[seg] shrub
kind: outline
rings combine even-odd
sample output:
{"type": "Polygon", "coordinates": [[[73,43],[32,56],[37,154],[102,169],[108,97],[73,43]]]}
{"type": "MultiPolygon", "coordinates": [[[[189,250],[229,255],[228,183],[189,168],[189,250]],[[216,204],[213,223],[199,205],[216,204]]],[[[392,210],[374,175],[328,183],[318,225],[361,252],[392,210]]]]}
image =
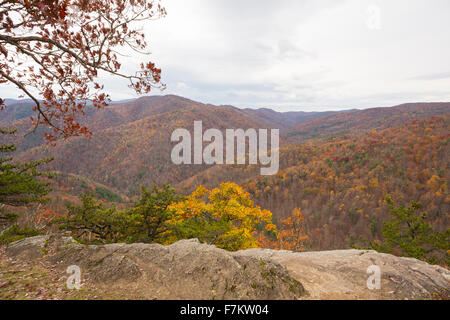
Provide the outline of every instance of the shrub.
{"type": "Polygon", "coordinates": [[[233,183],[223,183],[220,187],[212,190],[208,190],[200,185],[192,194],[182,201],[173,204],[170,208],[175,209],[174,218],[170,221],[173,239],[197,238],[201,241],[224,249],[233,251],[250,248],[259,246],[254,236],[258,224],[264,224],[267,231],[276,229],[271,220],[272,214],[269,210],[263,210],[259,207],[255,206],[248,193],[244,192],[241,187],[233,183]]]}
{"type": "Polygon", "coordinates": [[[0,236],[0,244],[7,244],[24,238],[29,237],[36,236],[41,234],[43,233],[38,230],[34,229],[27,226],[23,227],[18,226],[20,225],[15,224],[8,229],[1,235],[0,236]]]}
{"type": "Polygon", "coordinates": [[[210,190],[200,187],[188,197],[182,197],[176,194],[169,185],[164,185],[160,188],[155,185],[150,190],[141,186],[141,199],[129,210],[117,210],[114,206],[106,209],[101,203],[97,203],[90,195],[81,196],[82,206],[76,206],[68,205],[69,212],[67,216],[53,220],[62,229],[72,231],[74,237],[81,242],[99,242],[103,243],[120,242],[135,243],[135,242],[168,244],[182,239],[197,238],[201,241],[229,250],[236,250],[257,247],[257,241],[254,236],[258,227],[264,226],[268,232],[274,231],[275,227],[271,221],[271,212],[264,210],[254,205],[248,194],[237,185],[232,183],[223,183],[220,188],[210,190]]]}

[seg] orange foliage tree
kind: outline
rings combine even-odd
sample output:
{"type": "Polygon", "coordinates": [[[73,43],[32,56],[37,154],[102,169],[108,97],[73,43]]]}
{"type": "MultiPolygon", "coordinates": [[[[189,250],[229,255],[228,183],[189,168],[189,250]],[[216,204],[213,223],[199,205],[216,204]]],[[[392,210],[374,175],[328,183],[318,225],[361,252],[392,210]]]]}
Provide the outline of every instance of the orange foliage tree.
{"type": "Polygon", "coordinates": [[[291,216],[285,219],[281,219],[281,223],[280,230],[278,233],[278,237],[279,247],[282,249],[294,251],[303,251],[306,243],[309,239],[309,236],[307,235],[304,220],[304,216],[300,209],[301,208],[295,208],[292,212],[291,216]]]}

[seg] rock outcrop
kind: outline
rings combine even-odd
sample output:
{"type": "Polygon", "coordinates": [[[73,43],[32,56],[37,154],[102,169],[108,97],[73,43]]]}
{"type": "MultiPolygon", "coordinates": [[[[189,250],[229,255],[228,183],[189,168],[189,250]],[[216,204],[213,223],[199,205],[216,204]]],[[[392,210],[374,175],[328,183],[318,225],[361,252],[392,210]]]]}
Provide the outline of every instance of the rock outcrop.
{"type": "Polygon", "coordinates": [[[447,269],[412,258],[399,257],[370,250],[342,250],[296,253],[288,251],[279,251],[259,249],[252,249],[237,253],[246,256],[259,257],[277,262],[285,266],[289,271],[292,277],[299,281],[310,294],[309,299],[428,299],[448,297],[450,286],[450,273],[447,269]],[[380,284],[379,289],[369,289],[367,282],[373,279],[375,268],[380,272],[380,284]]]}
{"type": "Polygon", "coordinates": [[[134,297],[146,299],[430,299],[447,296],[450,288],[450,272],[444,268],[426,263],[415,259],[398,257],[373,251],[349,250],[298,253],[263,249],[254,249],[235,252],[230,252],[192,240],[183,240],[168,246],[156,244],[130,244],[84,245],[78,244],[70,238],[39,236],[18,241],[9,245],[5,254],[14,259],[38,260],[51,266],[59,272],[64,273],[69,265],[76,265],[80,267],[84,281],[110,291],[132,292],[134,297]],[[371,266],[376,266],[380,272],[380,289],[368,289],[367,280],[372,275],[366,271],[371,266]]]}

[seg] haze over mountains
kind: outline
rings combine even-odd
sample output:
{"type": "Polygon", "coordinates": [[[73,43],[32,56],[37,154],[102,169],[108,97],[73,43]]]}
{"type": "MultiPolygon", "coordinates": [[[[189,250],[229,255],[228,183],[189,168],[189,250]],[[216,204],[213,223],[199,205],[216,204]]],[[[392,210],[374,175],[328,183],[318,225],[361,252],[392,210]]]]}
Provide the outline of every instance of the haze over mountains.
{"type": "Polygon", "coordinates": [[[306,217],[309,230],[312,236],[311,248],[343,248],[362,235],[368,238],[377,238],[388,211],[382,200],[387,193],[393,194],[398,201],[422,201],[434,225],[441,229],[448,225],[449,199],[447,186],[449,171],[449,137],[450,103],[411,103],[393,107],[337,112],[292,112],[282,113],[267,109],[241,109],[230,106],[206,105],[176,95],[144,97],[131,101],[115,103],[102,110],[88,109],[84,122],[93,133],[92,139],[77,137],[58,142],[55,147],[46,145],[42,137],[42,128],[25,136],[30,130],[31,103],[27,101],[7,101],[7,107],[0,114],[0,127],[18,128],[18,134],[7,139],[18,147],[14,157],[21,160],[36,159],[50,156],[55,158],[48,169],[85,178],[131,198],[138,195],[140,185],[169,183],[185,194],[201,184],[211,188],[228,180],[243,185],[254,197],[257,204],[272,211],[275,218],[286,216],[295,208],[301,208],[306,217]],[[203,120],[203,129],[214,128],[221,129],[280,128],[280,171],[276,176],[260,177],[258,166],[244,165],[173,165],[170,156],[173,145],[169,138],[175,129],[184,128],[192,132],[196,120],[203,120]]]}

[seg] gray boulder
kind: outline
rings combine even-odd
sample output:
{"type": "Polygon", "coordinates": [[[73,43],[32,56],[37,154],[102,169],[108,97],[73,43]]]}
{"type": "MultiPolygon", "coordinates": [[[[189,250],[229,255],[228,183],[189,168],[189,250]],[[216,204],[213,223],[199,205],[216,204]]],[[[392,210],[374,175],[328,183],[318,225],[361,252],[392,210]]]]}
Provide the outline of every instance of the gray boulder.
{"type": "Polygon", "coordinates": [[[32,260],[37,259],[43,256],[46,252],[46,246],[48,242],[49,236],[43,235],[39,235],[41,236],[36,236],[22,239],[9,244],[6,249],[6,254],[14,257],[20,259],[27,260],[32,260]]]}

